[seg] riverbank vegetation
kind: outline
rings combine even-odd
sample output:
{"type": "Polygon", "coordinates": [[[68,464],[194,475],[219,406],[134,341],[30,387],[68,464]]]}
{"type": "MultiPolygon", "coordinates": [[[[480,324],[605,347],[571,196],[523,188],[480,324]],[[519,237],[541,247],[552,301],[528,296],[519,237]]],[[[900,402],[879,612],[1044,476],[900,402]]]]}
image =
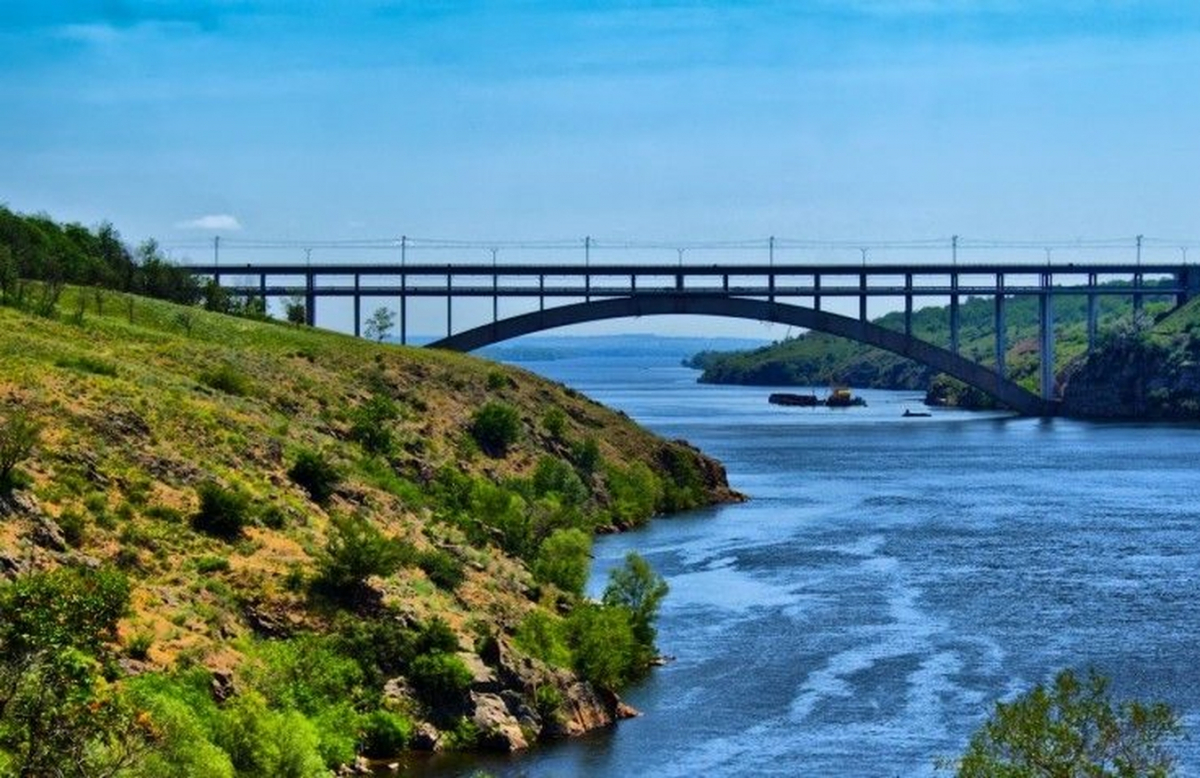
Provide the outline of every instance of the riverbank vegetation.
{"type": "MultiPolygon", "coordinates": [[[[990,408],[991,399],[924,365],[889,352],[819,332],[810,332],[750,351],[701,352],[685,363],[703,371],[699,380],[705,383],[812,387],[838,385],[871,388],[926,391],[930,403],[990,408]]],[[[1008,377],[1032,391],[1038,391],[1038,306],[1034,297],[1010,297],[1006,303],[1007,324],[1005,364],[1008,377]]],[[[1055,296],[1054,313],[1056,332],[1056,375],[1063,375],[1086,351],[1086,297],[1066,293],[1055,296]]],[[[994,302],[989,298],[966,298],[960,306],[960,354],[987,366],[995,363],[994,302]]],[[[913,335],[947,349],[950,343],[949,306],[928,306],[913,312],[913,335]]],[[[1101,333],[1116,331],[1129,317],[1132,307],[1128,298],[1100,297],[1098,323],[1101,333]]],[[[1171,301],[1148,293],[1145,299],[1145,313],[1152,319],[1169,311],[1171,301]]],[[[875,324],[895,331],[904,332],[904,313],[895,311],[873,320],[875,324]]]]}
{"type": "Polygon", "coordinates": [[[665,585],[637,556],[627,561],[599,602],[584,594],[594,533],[637,526],[655,515],[735,498],[719,465],[684,443],[664,441],[581,395],[521,370],[451,353],[389,346],[278,322],[235,317],[104,287],[58,283],[24,266],[0,292],[0,451],[5,452],[0,514],[0,775],[81,775],[319,775],[364,757],[392,757],[406,748],[515,748],[601,726],[628,712],[614,694],[646,671],[655,657],[653,622],[665,585]]]}

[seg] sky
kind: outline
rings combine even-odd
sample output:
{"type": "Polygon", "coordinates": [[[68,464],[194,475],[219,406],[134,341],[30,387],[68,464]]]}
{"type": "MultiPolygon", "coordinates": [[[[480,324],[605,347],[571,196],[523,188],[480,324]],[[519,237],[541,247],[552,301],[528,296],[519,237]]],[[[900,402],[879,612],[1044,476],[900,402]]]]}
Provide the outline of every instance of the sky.
{"type": "Polygon", "coordinates": [[[1172,256],[1200,234],[1200,4],[1190,2],[939,0],[797,0],[793,2],[347,2],[235,0],[0,0],[0,204],[88,225],[110,220],[130,243],[153,236],[181,261],[196,258],[211,239],[325,241],[405,236],[470,240],[719,241],[766,238],[867,241],[965,237],[1025,240],[1151,236],[1172,256]]]}

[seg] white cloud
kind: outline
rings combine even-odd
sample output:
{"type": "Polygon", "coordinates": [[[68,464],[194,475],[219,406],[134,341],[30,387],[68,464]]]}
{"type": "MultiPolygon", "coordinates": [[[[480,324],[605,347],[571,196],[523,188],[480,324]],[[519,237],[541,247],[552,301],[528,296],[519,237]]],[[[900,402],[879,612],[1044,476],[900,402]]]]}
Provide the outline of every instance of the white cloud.
{"type": "Polygon", "coordinates": [[[235,216],[227,214],[211,214],[175,223],[175,228],[180,229],[212,230],[227,231],[239,231],[243,227],[235,216]]]}

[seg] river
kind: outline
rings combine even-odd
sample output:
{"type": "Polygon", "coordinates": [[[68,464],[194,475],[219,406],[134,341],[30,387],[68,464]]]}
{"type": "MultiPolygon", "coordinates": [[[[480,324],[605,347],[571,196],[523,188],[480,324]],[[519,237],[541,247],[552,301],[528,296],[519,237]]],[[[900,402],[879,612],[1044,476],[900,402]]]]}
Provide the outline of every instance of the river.
{"type": "Polygon", "coordinates": [[[1011,696],[1065,668],[1095,668],[1114,679],[1114,696],[1164,700],[1176,707],[1192,737],[1179,746],[1181,775],[1200,776],[1200,508],[1197,499],[1200,428],[1007,418],[1004,414],[935,410],[930,418],[901,418],[904,408],[922,409],[914,392],[862,391],[869,407],[845,409],[783,408],[767,405],[765,388],[697,385],[694,371],[657,360],[573,358],[522,365],[580,390],[667,437],[687,439],[726,464],[731,484],[752,500],[657,520],[645,529],[597,541],[591,591],[601,591],[607,571],[632,548],[645,556],[672,587],[658,621],[660,650],[675,659],[625,696],[643,715],[604,732],[511,757],[435,760],[430,775],[469,775],[480,768],[498,776],[935,776],[934,759],[957,755],[998,698],[1011,696]]]}

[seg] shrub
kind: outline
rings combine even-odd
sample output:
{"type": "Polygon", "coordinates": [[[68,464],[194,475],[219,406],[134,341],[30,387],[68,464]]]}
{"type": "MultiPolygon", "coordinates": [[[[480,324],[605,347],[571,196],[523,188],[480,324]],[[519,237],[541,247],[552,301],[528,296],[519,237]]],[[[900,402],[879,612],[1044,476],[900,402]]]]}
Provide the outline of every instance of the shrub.
{"type": "Polygon", "coordinates": [[[542,544],[532,567],[533,576],[540,582],[550,583],[567,593],[581,595],[587,580],[591,558],[591,537],[579,529],[559,529],[550,534],[542,544]]]}
{"type": "Polygon", "coordinates": [[[590,436],[573,444],[571,454],[573,462],[580,473],[586,477],[592,475],[601,463],[601,455],[598,442],[594,437],[590,436]]]}
{"type": "Polygon", "coordinates": [[[588,499],[589,492],[574,469],[564,461],[552,456],[543,456],[539,460],[533,476],[533,486],[537,496],[556,495],[567,505],[575,506],[580,505],[588,499]]]}
{"type": "Polygon", "coordinates": [[[464,568],[462,562],[451,553],[441,549],[432,549],[419,555],[418,565],[434,584],[448,591],[452,591],[457,588],[464,578],[464,568]]]}
{"type": "Polygon", "coordinates": [[[409,679],[417,691],[426,702],[435,705],[462,698],[468,689],[473,679],[472,674],[463,661],[456,655],[440,652],[419,655],[411,664],[409,670],[409,679]]]}
{"type": "Polygon", "coordinates": [[[517,646],[530,655],[554,666],[565,667],[571,665],[571,654],[564,636],[564,625],[561,619],[540,609],[536,609],[529,612],[519,624],[514,637],[517,646]]]}
{"type": "Polygon", "coordinates": [[[154,636],[153,632],[144,631],[136,633],[130,638],[126,648],[128,655],[135,660],[145,660],[154,641],[154,636]]]}
{"type": "Polygon", "coordinates": [[[470,432],[482,451],[492,457],[502,457],[506,455],[509,448],[518,441],[520,433],[520,418],[516,409],[504,402],[490,401],[477,410],[473,417],[470,432]]]}
{"type": "Polygon", "coordinates": [[[487,375],[487,388],[492,391],[497,391],[506,388],[510,385],[510,379],[502,370],[491,370],[487,375]]]}
{"type": "Polygon", "coordinates": [[[335,491],[341,477],[336,467],[321,453],[306,449],[299,452],[295,462],[288,472],[289,478],[307,492],[313,501],[319,504],[325,504],[335,491]]]}
{"type": "Polygon", "coordinates": [[[614,691],[619,689],[639,674],[641,653],[633,632],[629,610],[622,608],[587,603],[576,607],[567,619],[568,643],[572,651],[574,668],[584,678],[598,687],[614,691]]]}
{"type": "Polygon", "coordinates": [[[543,416],[542,420],[542,424],[544,428],[551,437],[557,440],[562,439],[566,429],[566,415],[562,408],[553,405],[543,416]]]}
{"type": "Polygon", "coordinates": [[[366,518],[360,515],[333,517],[331,531],[323,557],[319,564],[319,573],[316,583],[329,594],[342,599],[351,599],[359,594],[367,579],[372,576],[387,576],[394,572],[412,555],[411,547],[396,539],[387,537],[366,518]]]}
{"type": "Polygon", "coordinates": [[[248,495],[238,489],[224,488],[213,481],[201,483],[197,490],[200,500],[199,510],[192,518],[193,527],[202,532],[227,540],[233,540],[238,537],[249,520],[250,499],[248,495]]]}
{"type": "Polygon", "coordinates": [[[202,556],[196,562],[196,566],[198,573],[205,574],[228,571],[230,567],[228,559],[224,557],[212,556],[202,556]]]}
{"type": "Polygon", "coordinates": [[[215,367],[202,372],[199,379],[201,383],[219,391],[235,396],[248,396],[252,390],[249,378],[242,373],[229,363],[223,363],[215,367]]]}
{"type": "Polygon", "coordinates": [[[412,734],[413,726],[412,721],[403,715],[383,710],[376,710],[364,717],[362,739],[363,751],[366,756],[373,758],[386,758],[398,755],[406,748],[412,734]]]}
{"type": "Polygon", "coordinates": [[[0,416],[0,493],[11,491],[16,484],[15,474],[17,465],[29,458],[40,437],[42,425],[33,419],[28,410],[20,406],[7,409],[0,416]]]}
{"type": "Polygon", "coordinates": [[[387,455],[391,453],[394,447],[394,440],[390,423],[399,417],[399,409],[393,400],[383,394],[376,394],[350,412],[351,428],[349,434],[351,439],[359,443],[365,451],[372,454],[387,455]]]}

